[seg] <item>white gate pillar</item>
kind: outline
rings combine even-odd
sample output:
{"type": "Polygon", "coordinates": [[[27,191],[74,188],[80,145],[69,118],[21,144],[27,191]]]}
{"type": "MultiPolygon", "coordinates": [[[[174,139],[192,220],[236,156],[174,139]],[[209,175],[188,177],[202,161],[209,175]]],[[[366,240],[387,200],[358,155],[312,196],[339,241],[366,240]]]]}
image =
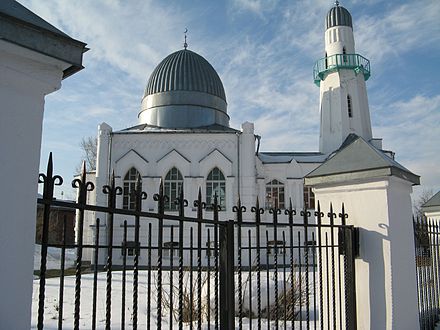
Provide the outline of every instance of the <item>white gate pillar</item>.
{"type": "Polygon", "coordinates": [[[360,228],[360,256],[355,260],[356,276],[356,291],[357,323],[358,329],[419,329],[415,263],[415,257],[410,193],[412,192],[412,183],[396,177],[390,176],[380,178],[360,180],[347,180],[343,182],[314,184],[315,198],[320,201],[322,211],[327,215],[330,203],[338,208],[343,202],[348,215],[347,224],[360,228]]]}
{"type": "Polygon", "coordinates": [[[85,50],[85,44],[75,40],[58,30],[16,2],[10,1],[0,8],[1,39],[0,44],[0,131],[0,180],[1,184],[0,207],[1,211],[0,224],[0,259],[2,263],[0,274],[0,329],[29,329],[31,325],[31,317],[36,210],[37,186],[44,105],[44,97],[60,88],[63,77],[73,74],[82,68],[82,55],[85,50]]]}
{"type": "Polygon", "coordinates": [[[386,153],[352,133],[337,152],[305,178],[305,184],[314,187],[315,198],[320,201],[322,209],[326,214],[331,201],[334,205],[345,204],[345,210],[348,215],[347,224],[359,227],[360,245],[360,257],[355,260],[357,317],[358,329],[389,329],[410,330],[419,328],[416,274],[415,269],[415,256],[411,199],[412,185],[419,184],[420,178],[398,163],[386,153]]]}

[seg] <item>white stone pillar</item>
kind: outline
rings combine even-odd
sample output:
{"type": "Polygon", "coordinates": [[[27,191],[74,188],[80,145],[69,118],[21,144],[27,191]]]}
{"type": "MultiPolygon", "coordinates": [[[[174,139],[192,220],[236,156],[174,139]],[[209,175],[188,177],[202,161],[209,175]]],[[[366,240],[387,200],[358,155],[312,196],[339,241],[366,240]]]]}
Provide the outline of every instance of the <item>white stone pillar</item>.
{"type": "Polygon", "coordinates": [[[37,185],[44,105],[44,96],[60,88],[63,71],[58,65],[59,61],[52,60],[48,57],[42,56],[20,47],[0,41],[0,153],[2,158],[0,175],[1,189],[0,207],[1,211],[0,226],[0,259],[2,263],[0,274],[0,329],[30,329],[31,313],[36,212],[37,185]]]}
{"type": "Polygon", "coordinates": [[[356,278],[357,323],[358,329],[419,329],[414,244],[410,193],[412,189],[411,183],[393,176],[388,177],[351,181],[334,184],[326,184],[316,185],[314,189],[316,199],[320,201],[321,208],[325,215],[329,212],[329,204],[333,203],[335,210],[339,212],[341,204],[345,203],[345,210],[348,215],[347,224],[353,225],[360,228],[360,257],[355,260],[356,278]]]}
{"type": "MultiPolygon", "coordinates": [[[[110,137],[112,132],[112,128],[106,123],[102,123],[98,126],[97,147],[96,174],[96,182],[99,188],[102,188],[102,186],[108,184],[109,172],[109,164],[110,142],[110,137]]],[[[106,205],[104,204],[98,203],[98,205],[106,205]]],[[[101,193],[96,195],[102,195],[101,193]]]]}
{"type": "Polygon", "coordinates": [[[242,215],[247,218],[252,218],[252,215],[249,208],[254,205],[256,200],[256,162],[255,147],[254,124],[252,123],[246,122],[242,124],[242,133],[240,136],[240,146],[239,144],[240,152],[240,196],[242,205],[246,206],[249,210],[242,215]]]}
{"type": "MultiPolygon", "coordinates": [[[[107,206],[107,200],[108,196],[102,192],[102,187],[109,184],[111,180],[109,180],[111,173],[109,173],[110,170],[109,157],[111,145],[111,137],[112,129],[107,123],[102,123],[98,126],[97,145],[96,174],[95,196],[96,200],[96,205],[103,206],[107,206]]],[[[101,224],[106,224],[107,214],[100,212],[90,212],[92,215],[92,221],[94,222],[96,218],[100,219],[101,224]]],[[[104,232],[106,228],[102,228],[101,232],[104,232]]],[[[107,236],[107,233],[104,234],[107,236]]]]}

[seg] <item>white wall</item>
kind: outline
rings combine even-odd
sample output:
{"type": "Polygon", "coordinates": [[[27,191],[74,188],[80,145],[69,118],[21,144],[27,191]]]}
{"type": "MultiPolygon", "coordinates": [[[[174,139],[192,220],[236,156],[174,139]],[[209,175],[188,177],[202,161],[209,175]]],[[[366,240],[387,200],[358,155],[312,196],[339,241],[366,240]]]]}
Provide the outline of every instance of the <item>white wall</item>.
{"type": "Polygon", "coordinates": [[[412,188],[410,183],[394,177],[346,183],[332,186],[315,186],[315,197],[319,199],[324,213],[328,213],[330,202],[339,207],[343,202],[348,216],[347,223],[360,228],[360,258],[356,259],[356,284],[358,329],[419,329],[415,266],[414,240],[413,236],[410,195],[412,188]]]}
{"type": "Polygon", "coordinates": [[[0,41],[0,153],[2,157],[0,179],[2,183],[0,203],[1,212],[0,231],[0,259],[3,265],[0,272],[0,290],[2,297],[0,301],[0,329],[30,329],[31,313],[36,210],[37,185],[44,104],[44,96],[58,89],[61,81],[63,68],[61,63],[44,56],[8,43],[0,41]]]}
{"type": "MultiPolygon", "coordinates": [[[[184,194],[190,205],[184,210],[187,216],[196,216],[196,210],[193,206],[193,201],[197,199],[197,194],[200,186],[204,202],[206,198],[206,177],[214,167],[218,167],[224,174],[226,181],[226,209],[219,213],[220,220],[234,219],[236,215],[231,209],[237,202],[239,189],[243,206],[247,206],[247,211],[244,215],[245,220],[253,220],[255,216],[251,211],[258,195],[261,207],[265,207],[265,184],[273,179],[277,179],[285,184],[285,202],[287,206],[291,196],[293,206],[300,209],[303,205],[303,177],[320,164],[316,163],[297,163],[294,159],[291,163],[275,164],[262,164],[255,154],[255,139],[252,123],[243,123],[243,133],[162,133],[156,132],[138,133],[111,133],[111,127],[104,123],[98,128],[98,150],[96,200],[99,205],[106,205],[106,197],[101,191],[103,185],[108,183],[109,174],[114,170],[116,186],[123,186],[123,179],[128,170],[134,166],[142,176],[142,188],[148,195],[142,206],[143,211],[157,211],[157,203],[153,199],[153,195],[158,192],[160,181],[174,165],[184,177],[184,194]]],[[[123,229],[121,226],[127,217],[115,215],[115,244],[122,240],[123,229]]],[[[93,224],[96,217],[100,217],[101,221],[105,221],[107,215],[90,212],[86,223],[93,224]]],[[[93,237],[92,228],[85,226],[85,237],[93,237]]],[[[122,195],[117,198],[117,207],[122,208],[122,195]]],[[[99,258],[101,264],[105,259],[105,250],[99,258]]],[[[271,216],[266,212],[262,218],[270,220],[271,216]]],[[[212,212],[206,211],[204,215],[208,218],[212,216],[212,212]]],[[[141,231],[141,238],[145,242],[145,230],[141,231]]],[[[115,263],[121,262],[120,253],[116,257],[115,263]]],[[[91,253],[84,258],[91,259],[91,253]]],[[[101,236],[105,234],[102,227],[101,236]]]]}
{"type": "Polygon", "coordinates": [[[345,46],[346,54],[351,54],[355,53],[355,44],[354,40],[353,31],[351,27],[345,26],[335,26],[330,28],[325,31],[325,50],[328,56],[336,54],[343,54],[343,49],[345,46]]]}
{"type": "Polygon", "coordinates": [[[323,153],[329,153],[339,148],[342,143],[350,133],[354,133],[362,137],[368,142],[372,137],[372,133],[371,124],[366,86],[364,78],[362,74],[357,74],[352,70],[346,69],[331,73],[320,83],[320,116],[321,120],[320,131],[320,151],[323,153]],[[348,114],[347,95],[350,95],[352,106],[352,118],[348,114]]]}

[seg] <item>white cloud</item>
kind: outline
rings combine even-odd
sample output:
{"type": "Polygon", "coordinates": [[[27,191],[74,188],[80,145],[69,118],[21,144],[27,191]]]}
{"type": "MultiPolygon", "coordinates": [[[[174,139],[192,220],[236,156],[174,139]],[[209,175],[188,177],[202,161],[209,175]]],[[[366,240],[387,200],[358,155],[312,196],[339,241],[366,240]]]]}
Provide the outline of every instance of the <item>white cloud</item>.
{"type": "Polygon", "coordinates": [[[251,12],[257,15],[261,18],[265,18],[264,16],[265,12],[269,12],[273,10],[277,4],[279,0],[232,0],[232,12],[236,11],[243,12],[251,12]]]}
{"type": "Polygon", "coordinates": [[[392,6],[391,10],[382,12],[372,16],[362,16],[356,19],[355,23],[357,48],[369,58],[373,60],[376,65],[383,64],[389,60],[389,56],[398,57],[407,52],[415,49],[419,50],[427,46],[439,48],[438,43],[440,40],[440,2],[436,0],[429,0],[415,3],[392,6]]]}
{"type": "Polygon", "coordinates": [[[91,49],[85,56],[85,62],[87,66],[89,61],[104,61],[128,74],[140,82],[145,79],[145,75],[170,51],[176,49],[181,43],[181,33],[176,33],[175,26],[180,26],[182,30],[185,25],[182,13],[177,12],[170,7],[164,8],[159,2],[146,1],[130,2],[130,6],[121,1],[102,1],[85,2],[77,0],[69,0],[59,1],[55,0],[41,1],[30,0],[29,2],[24,1],[29,7],[56,26],[68,32],[72,37],[86,41],[91,49]]]}
{"type": "Polygon", "coordinates": [[[377,111],[378,115],[378,119],[374,130],[376,135],[384,138],[384,147],[392,150],[396,152],[396,159],[416,174],[421,175],[421,183],[424,187],[428,187],[435,190],[440,188],[440,150],[439,136],[440,132],[440,94],[430,97],[418,94],[408,99],[385,104],[377,111]]]}
{"type": "MultiPolygon", "coordinates": [[[[157,1],[103,1],[84,2],[77,0],[25,0],[24,4],[73,37],[86,42],[91,49],[85,56],[86,70],[70,78],[64,83],[70,87],[47,97],[49,105],[58,108],[47,110],[45,122],[46,128],[46,150],[55,145],[50,143],[69,133],[68,140],[76,145],[82,137],[95,134],[97,124],[105,120],[116,129],[135,124],[144,86],[154,67],[169,53],[182,47],[182,31],[187,25],[191,32],[190,47],[207,58],[219,73],[225,86],[232,126],[238,128],[243,121],[255,121],[256,133],[262,135],[262,150],[318,150],[319,129],[319,90],[312,82],[312,63],[324,53],[324,20],[331,3],[326,0],[298,2],[251,0],[233,0],[224,7],[227,16],[219,27],[201,19],[200,10],[190,5],[180,7],[157,1]]],[[[368,85],[380,85],[369,97],[373,100],[372,115],[375,135],[384,137],[384,145],[397,152],[398,160],[426,180],[440,188],[440,175],[433,164],[439,164],[437,141],[440,108],[438,96],[421,95],[416,84],[403,101],[396,101],[396,86],[390,86],[385,79],[374,77],[368,85]]],[[[373,0],[366,2],[353,1],[354,9],[362,6],[363,14],[376,5],[375,15],[358,14],[345,5],[353,14],[357,51],[371,59],[375,70],[380,71],[394,59],[408,55],[414,48],[438,51],[440,38],[440,2],[435,0],[415,2],[411,4],[389,4],[373,0]]]]}

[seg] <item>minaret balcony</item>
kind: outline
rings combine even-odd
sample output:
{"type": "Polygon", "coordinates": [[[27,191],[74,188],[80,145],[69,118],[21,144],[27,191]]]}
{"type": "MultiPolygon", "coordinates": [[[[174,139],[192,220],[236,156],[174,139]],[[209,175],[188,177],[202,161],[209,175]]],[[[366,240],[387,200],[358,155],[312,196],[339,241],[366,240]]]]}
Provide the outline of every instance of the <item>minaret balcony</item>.
{"type": "Polygon", "coordinates": [[[366,82],[370,76],[370,64],[369,60],[362,56],[358,54],[336,54],[331,56],[325,57],[320,59],[315,63],[313,71],[314,81],[317,86],[320,86],[320,81],[324,80],[329,73],[337,71],[341,69],[349,69],[353,70],[357,73],[362,73],[366,82]]]}

